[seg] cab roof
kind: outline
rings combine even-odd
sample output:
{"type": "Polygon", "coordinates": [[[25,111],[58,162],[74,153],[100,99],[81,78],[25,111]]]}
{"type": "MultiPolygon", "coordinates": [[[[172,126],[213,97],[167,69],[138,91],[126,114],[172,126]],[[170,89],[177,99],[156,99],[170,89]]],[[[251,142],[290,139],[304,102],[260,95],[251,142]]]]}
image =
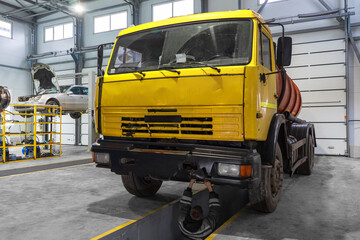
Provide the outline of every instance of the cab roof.
{"type": "Polygon", "coordinates": [[[130,27],[121,31],[117,37],[124,35],[148,29],[165,26],[169,25],[185,23],[190,22],[201,21],[221,19],[247,18],[256,18],[260,22],[264,23],[264,21],[260,14],[256,12],[249,10],[239,10],[235,11],[231,11],[215,12],[195,14],[176,17],[174,17],[167,19],[154,22],[151,22],[130,27]]]}

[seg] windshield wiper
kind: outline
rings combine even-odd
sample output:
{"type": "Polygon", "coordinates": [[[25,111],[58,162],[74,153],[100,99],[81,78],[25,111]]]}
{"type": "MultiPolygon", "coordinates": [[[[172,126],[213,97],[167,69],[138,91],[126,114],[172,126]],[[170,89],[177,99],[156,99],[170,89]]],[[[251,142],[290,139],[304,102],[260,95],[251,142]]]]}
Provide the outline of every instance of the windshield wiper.
{"type": "Polygon", "coordinates": [[[120,66],[116,68],[130,68],[135,70],[136,71],[131,73],[135,74],[136,73],[143,75],[141,76],[144,77],[147,75],[142,71],[140,71],[136,70],[140,67],[134,66],[120,66]]]}
{"type": "Polygon", "coordinates": [[[175,70],[173,66],[164,66],[164,65],[157,68],[160,70],[167,70],[168,71],[178,73],[176,74],[180,75],[180,71],[175,70]]]}
{"type": "Polygon", "coordinates": [[[208,64],[204,62],[199,62],[196,61],[192,62],[184,62],[172,63],[170,64],[182,65],[180,64],[189,65],[195,64],[204,65],[205,67],[209,67],[215,70],[219,73],[221,72],[221,69],[218,68],[214,66],[208,64]]]}
{"type": "Polygon", "coordinates": [[[136,73],[138,73],[142,75],[142,77],[145,77],[147,75],[141,71],[135,71],[137,72],[133,72],[133,74],[136,73]]]}

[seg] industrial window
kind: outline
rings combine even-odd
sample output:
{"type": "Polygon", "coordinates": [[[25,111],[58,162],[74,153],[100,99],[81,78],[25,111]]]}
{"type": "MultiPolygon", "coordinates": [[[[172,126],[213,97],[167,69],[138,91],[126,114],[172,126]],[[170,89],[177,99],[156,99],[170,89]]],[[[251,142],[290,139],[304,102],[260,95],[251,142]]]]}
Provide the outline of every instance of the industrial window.
{"type": "Polygon", "coordinates": [[[45,27],[45,31],[44,32],[45,36],[44,38],[45,42],[49,42],[50,41],[66,39],[74,37],[73,36],[73,23],[71,22],[63,24],[47,27],[45,27]]]}
{"type": "Polygon", "coordinates": [[[194,13],[194,0],[182,0],[180,1],[174,1],[162,4],[157,4],[152,6],[152,17],[153,21],[156,21],[166,19],[171,17],[192,14],[194,13]]]}
{"type": "MultiPolygon", "coordinates": [[[[278,2],[283,0],[268,0],[268,3],[274,2],[278,2]]],[[[264,0],[258,0],[258,2],[260,5],[264,3],[266,1],[264,0]]]]}
{"type": "Polygon", "coordinates": [[[8,38],[12,38],[12,23],[10,22],[5,21],[1,20],[0,21],[0,36],[6,37],[8,38]]]}
{"type": "Polygon", "coordinates": [[[128,20],[127,11],[123,11],[123,12],[114,13],[114,14],[105,15],[97,17],[94,18],[94,33],[99,33],[104,32],[121,29],[127,28],[128,25],[127,18],[128,20]]]}

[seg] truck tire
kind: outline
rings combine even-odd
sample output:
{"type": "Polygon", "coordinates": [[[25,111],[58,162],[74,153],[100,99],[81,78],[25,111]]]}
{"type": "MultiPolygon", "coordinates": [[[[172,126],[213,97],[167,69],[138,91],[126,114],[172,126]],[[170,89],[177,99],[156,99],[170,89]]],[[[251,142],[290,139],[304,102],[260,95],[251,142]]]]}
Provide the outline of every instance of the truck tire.
{"type": "Polygon", "coordinates": [[[139,177],[134,174],[134,173],[130,172],[129,175],[122,175],[122,181],[124,186],[128,192],[136,196],[141,197],[149,197],[155,195],[157,191],[158,191],[162,184],[162,181],[158,180],[156,180],[146,177],[139,177]]]}
{"type": "Polygon", "coordinates": [[[309,136],[307,147],[307,158],[306,162],[305,162],[297,168],[297,173],[304,175],[311,175],[313,166],[314,166],[314,142],[313,137],[310,133],[309,136]]]}
{"type": "Polygon", "coordinates": [[[250,203],[255,210],[268,213],[272,212],[275,210],[280,199],[280,196],[283,179],[283,164],[282,153],[279,145],[277,142],[276,147],[275,158],[274,162],[274,166],[270,167],[263,167],[261,172],[261,179],[259,187],[253,189],[249,189],[249,199],[250,203]]]}

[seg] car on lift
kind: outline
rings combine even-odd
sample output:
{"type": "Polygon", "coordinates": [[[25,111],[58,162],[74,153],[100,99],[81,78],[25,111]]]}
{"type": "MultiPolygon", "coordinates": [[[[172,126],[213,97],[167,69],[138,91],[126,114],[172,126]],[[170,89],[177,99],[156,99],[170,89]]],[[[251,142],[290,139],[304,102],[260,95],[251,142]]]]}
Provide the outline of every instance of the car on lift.
{"type": "Polygon", "coordinates": [[[21,96],[16,99],[14,109],[20,113],[33,113],[34,109],[30,106],[20,106],[23,105],[36,105],[39,112],[49,111],[49,108],[40,106],[46,105],[61,106],[63,115],[69,113],[70,117],[74,119],[80,118],[82,113],[86,111],[88,107],[88,89],[86,86],[78,85],[73,85],[59,86],[54,69],[46,64],[38,63],[34,63],[31,69],[31,73],[36,93],[35,95],[21,96]]]}

